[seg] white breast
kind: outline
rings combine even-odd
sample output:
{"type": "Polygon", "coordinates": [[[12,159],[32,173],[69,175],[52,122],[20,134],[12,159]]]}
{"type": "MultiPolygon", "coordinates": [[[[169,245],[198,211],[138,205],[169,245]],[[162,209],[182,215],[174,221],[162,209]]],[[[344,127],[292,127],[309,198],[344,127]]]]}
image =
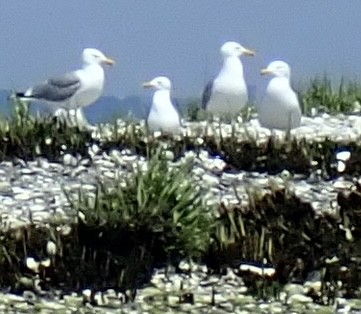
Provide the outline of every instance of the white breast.
{"type": "Polygon", "coordinates": [[[147,121],[148,127],[150,131],[163,131],[171,133],[178,133],[180,130],[180,119],[178,113],[172,104],[170,98],[169,92],[165,91],[155,91],[151,108],[147,121]]]}
{"type": "Polygon", "coordinates": [[[72,100],[72,106],[80,107],[84,107],[89,105],[93,103],[102,95],[104,86],[104,71],[102,67],[98,64],[92,64],[81,70],[77,71],[77,74],[80,78],[81,82],[81,86],[74,96],[72,100]]]}
{"type": "Polygon", "coordinates": [[[265,96],[258,109],[258,118],[262,126],[272,129],[277,129],[286,130],[296,128],[300,125],[301,117],[301,112],[297,95],[291,88],[288,81],[284,78],[273,78],[270,82],[267,87],[265,96]]]}
{"type": "Polygon", "coordinates": [[[241,61],[236,57],[226,59],[219,74],[213,82],[212,93],[210,100],[207,106],[207,110],[214,114],[231,114],[233,115],[238,113],[246,106],[248,98],[247,89],[243,74],[243,67],[241,61]]]}

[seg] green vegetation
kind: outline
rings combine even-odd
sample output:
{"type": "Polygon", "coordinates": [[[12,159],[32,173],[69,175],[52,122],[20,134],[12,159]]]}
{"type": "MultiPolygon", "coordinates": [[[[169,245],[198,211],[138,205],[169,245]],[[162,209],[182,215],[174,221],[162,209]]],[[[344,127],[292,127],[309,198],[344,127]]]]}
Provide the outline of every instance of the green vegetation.
{"type": "Polygon", "coordinates": [[[99,181],[95,196],[82,190],[76,196],[68,193],[68,198],[78,216],[77,221],[49,221],[39,225],[32,224],[18,230],[0,231],[0,267],[7,272],[0,280],[0,286],[10,286],[16,289],[23,289],[23,281],[31,281],[33,275],[38,274],[42,282],[55,287],[61,286],[73,289],[89,286],[100,288],[105,285],[123,289],[135,287],[144,282],[154,266],[171,263],[175,265],[183,258],[198,260],[208,251],[212,229],[214,224],[214,207],[207,208],[203,205],[201,189],[189,178],[192,167],[191,161],[171,168],[163,155],[163,150],[157,148],[144,169],[140,164],[135,164],[132,172],[125,176],[112,181],[99,181]],[[34,257],[38,261],[51,257],[51,265],[42,271],[33,271],[24,278],[21,270],[27,257],[34,257]],[[45,250],[47,241],[52,241],[56,244],[57,252],[55,256],[50,256],[45,250]],[[63,225],[69,231],[64,235],[59,225],[63,225]]]}
{"type": "MultiPolygon", "coordinates": [[[[89,159],[88,148],[96,144],[101,152],[126,149],[145,158],[147,163],[133,163],[133,168],[113,180],[98,179],[95,195],[83,189],[76,194],[67,195],[79,219],[60,222],[71,231],[66,233],[59,231],[59,221],[46,222],[43,226],[33,224],[17,230],[0,231],[0,267],[4,274],[0,279],[0,286],[20,290],[29,289],[24,283],[38,277],[45,286],[79,289],[89,286],[98,287],[134,288],[147,281],[154,267],[170,263],[176,264],[181,259],[193,259],[207,263],[210,268],[218,270],[240,261],[261,262],[265,259],[276,267],[277,276],[271,279],[281,286],[288,281],[303,281],[307,273],[315,269],[322,271],[323,292],[317,298],[333,294],[327,287],[336,286],[340,280],[350,295],[358,296],[361,240],[360,234],[361,226],[360,215],[361,189],[357,184],[349,195],[338,194],[339,211],[333,216],[316,216],[309,204],[302,203],[288,188],[271,188],[268,194],[251,186],[248,192],[249,206],[217,204],[213,207],[205,207],[202,195],[202,186],[192,179],[193,161],[181,163],[179,159],[188,151],[199,152],[204,149],[211,155],[220,156],[227,164],[227,170],[240,170],[278,173],[286,169],[293,173],[309,174],[319,169],[324,179],[338,176],[335,166],[335,152],[345,144],[328,140],[309,142],[305,140],[288,139],[283,142],[271,136],[268,141],[258,142],[252,138],[240,138],[233,127],[231,137],[216,133],[205,135],[200,130],[189,136],[153,137],[138,123],[128,121],[121,124],[115,121],[110,128],[101,125],[98,136],[49,118],[35,118],[30,115],[26,104],[17,102],[13,117],[0,120],[0,160],[19,158],[29,160],[42,156],[52,161],[60,159],[65,153],[76,154],[89,159]],[[57,252],[51,258],[51,265],[36,272],[27,269],[24,276],[24,260],[31,255],[41,262],[50,256],[45,249],[49,239],[56,244],[57,252]],[[161,146],[174,154],[173,162],[168,161],[161,146]],[[341,257],[337,262],[328,265],[326,260],[334,255],[341,257]],[[352,265],[346,270],[339,271],[343,265],[352,265]]],[[[355,101],[360,101],[361,90],[357,84],[341,82],[337,92],[327,78],[314,80],[302,96],[308,113],[312,107],[332,112],[353,110],[355,101]]],[[[361,171],[359,160],[361,149],[359,142],[346,143],[351,153],[344,175],[359,175],[361,171]]],[[[259,280],[244,280],[258,294],[258,284],[259,280]]],[[[195,105],[190,111],[191,119],[198,119],[199,111],[195,105]]],[[[249,118],[250,110],[244,114],[249,118]]]]}
{"type": "Polygon", "coordinates": [[[330,113],[349,113],[353,111],[357,105],[360,106],[361,102],[361,85],[355,81],[346,81],[342,78],[339,83],[332,82],[330,78],[325,75],[322,77],[318,76],[311,80],[311,81],[301,93],[301,98],[304,109],[304,114],[311,114],[311,109],[315,108],[318,112],[322,111],[330,113]]]}
{"type": "Polygon", "coordinates": [[[87,144],[90,140],[90,134],[86,132],[81,132],[77,127],[69,127],[63,122],[59,121],[55,118],[36,118],[30,115],[29,111],[28,104],[19,101],[15,101],[14,108],[14,115],[10,118],[2,118],[0,121],[0,160],[6,160],[15,158],[20,158],[24,160],[32,160],[37,157],[45,157],[51,160],[56,160],[65,153],[78,154],[82,155],[86,154],[87,148],[87,144]]]}
{"type": "MultiPolygon", "coordinates": [[[[342,113],[350,113],[356,110],[361,111],[361,84],[355,80],[346,80],[343,78],[337,82],[331,79],[327,74],[316,76],[308,82],[304,84],[299,93],[300,100],[303,108],[303,115],[312,115],[312,109],[315,108],[317,113],[321,112],[325,112],[333,114],[342,113]]],[[[199,99],[194,99],[189,101],[189,102],[182,113],[185,118],[190,121],[202,121],[206,119],[208,115],[201,107],[199,99]]],[[[244,121],[248,121],[252,112],[254,112],[253,106],[256,104],[252,104],[240,113],[244,121]]]]}
{"type": "MultiPolygon", "coordinates": [[[[80,130],[76,127],[69,127],[64,123],[49,117],[41,118],[36,118],[30,115],[26,104],[20,102],[15,105],[15,114],[10,119],[0,119],[0,161],[18,158],[28,161],[33,160],[37,157],[44,157],[51,161],[59,161],[67,153],[89,159],[89,147],[95,144],[103,152],[107,153],[115,148],[119,150],[128,149],[132,153],[144,156],[152,156],[159,146],[167,147],[173,154],[176,161],[188,151],[193,151],[197,153],[201,150],[206,150],[211,155],[217,155],[227,162],[229,169],[274,173],[278,173],[285,169],[295,173],[308,174],[314,170],[315,166],[322,171],[324,177],[337,175],[334,166],[334,152],[345,145],[345,143],[336,143],[326,139],[320,142],[310,142],[294,139],[287,141],[281,141],[271,136],[268,141],[258,142],[253,138],[241,137],[236,133],[233,126],[231,136],[224,136],[215,131],[215,124],[208,123],[207,130],[213,130],[213,135],[204,135],[204,130],[198,129],[191,135],[173,137],[169,136],[152,137],[142,125],[133,121],[121,122],[117,121],[110,126],[100,126],[97,137],[92,132],[80,130]]],[[[351,153],[345,173],[354,175],[361,172],[357,157],[361,152],[361,146],[356,142],[346,143],[351,153]]]]}
{"type": "Polygon", "coordinates": [[[182,257],[203,260],[210,269],[218,270],[237,265],[243,261],[261,262],[265,259],[275,267],[276,274],[266,279],[259,275],[238,273],[249,287],[249,291],[263,298],[275,297],[285,283],[292,281],[302,282],[310,271],[320,270],[323,287],[320,294],[310,295],[319,303],[326,297],[333,300],[336,287],[341,295],[359,297],[361,239],[359,235],[361,226],[360,213],[361,189],[358,184],[348,193],[338,193],[340,212],[333,215],[316,215],[309,203],[304,203],[287,188],[271,186],[269,193],[250,186],[248,193],[249,206],[234,205],[226,208],[222,203],[212,208],[204,208],[201,199],[201,192],[193,182],[182,179],[190,173],[189,163],[167,170],[168,166],[158,150],[150,160],[148,168],[142,171],[138,166],[128,178],[119,178],[113,182],[100,181],[95,198],[80,191],[78,198],[69,198],[79,214],[78,222],[50,221],[40,225],[31,224],[23,228],[0,232],[0,266],[3,271],[0,281],[0,287],[10,287],[15,291],[33,288],[35,277],[42,286],[70,289],[113,287],[120,289],[134,289],[148,280],[153,267],[170,263],[176,264],[182,257]],[[36,261],[45,263],[37,268],[24,270],[24,263],[28,257],[34,257],[36,261]],[[52,241],[57,249],[51,255],[47,249],[47,241],[52,241]],[[333,256],[338,256],[334,261],[329,261],[333,256]]]}
{"type": "MultiPolygon", "coordinates": [[[[118,229],[133,237],[127,237],[128,242],[146,239],[151,248],[143,248],[148,250],[155,246],[157,251],[169,259],[173,257],[177,259],[184,257],[191,258],[196,258],[202,255],[208,249],[211,226],[211,211],[202,205],[202,196],[200,188],[193,183],[190,176],[191,163],[185,163],[177,167],[171,167],[162,155],[162,151],[158,149],[150,158],[145,171],[140,164],[134,164],[134,172],[128,176],[109,182],[99,182],[95,198],[80,191],[79,200],[71,200],[73,207],[84,215],[83,223],[91,228],[99,228],[104,232],[118,229]]],[[[134,248],[140,243],[133,243],[134,248]]]]}
{"type": "Polygon", "coordinates": [[[202,107],[199,99],[191,99],[193,100],[189,100],[189,101],[185,107],[185,109],[181,113],[183,117],[190,121],[199,121],[207,119],[207,115],[205,111],[202,107]]]}

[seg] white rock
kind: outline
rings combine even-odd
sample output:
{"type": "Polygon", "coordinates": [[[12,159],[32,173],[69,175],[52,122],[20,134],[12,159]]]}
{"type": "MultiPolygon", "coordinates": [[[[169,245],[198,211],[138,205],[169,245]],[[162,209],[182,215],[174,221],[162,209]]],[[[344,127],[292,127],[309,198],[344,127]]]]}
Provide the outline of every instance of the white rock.
{"type": "Polygon", "coordinates": [[[310,297],[306,296],[302,294],[294,294],[290,296],[287,301],[287,304],[295,304],[299,303],[303,304],[308,303],[312,303],[313,301],[314,300],[310,297]]]}
{"type": "Polygon", "coordinates": [[[40,262],[40,265],[46,268],[50,267],[51,263],[51,260],[48,258],[40,262]]]}
{"type": "Polygon", "coordinates": [[[202,178],[202,181],[208,186],[218,186],[219,184],[219,179],[216,177],[208,174],[204,174],[202,178]]]}
{"type": "Polygon", "coordinates": [[[342,161],[337,161],[337,171],[341,173],[345,171],[346,167],[346,164],[342,161]]]}
{"type": "Polygon", "coordinates": [[[338,152],[336,155],[336,159],[339,160],[344,161],[344,162],[350,159],[351,155],[351,152],[349,151],[340,151],[342,152],[338,152]]]}
{"type": "Polygon", "coordinates": [[[53,241],[49,240],[47,243],[46,248],[47,254],[51,256],[52,256],[56,255],[57,251],[57,247],[55,243],[53,241]]]}
{"type": "Polygon", "coordinates": [[[27,190],[27,192],[19,194],[17,194],[14,196],[15,200],[23,201],[28,200],[32,198],[32,196],[27,190]]]}
{"type": "Polygon", "coordinates": [[[26,258],[26,266],[34,272],[37,273],[39,272],[39,267],[40,263],[36,261],[35,260],[35,259],[31,257],[27,257],[29,258],[26,258]]]}
{"type": "Polygon", "coordinates": [[[66,166],[73,166],[73,167],[77,165],[77,158],[73,156],[70,154],[65,154],[63,157],[63,164],[66,166]]]}
{"type": "Polygon", "coordinates": [[[91,296],[92,292],[91,289],[85,289],[82,291],[82,295],[84,299],[84,300],[89,301],[90,301],[91,296]]]}

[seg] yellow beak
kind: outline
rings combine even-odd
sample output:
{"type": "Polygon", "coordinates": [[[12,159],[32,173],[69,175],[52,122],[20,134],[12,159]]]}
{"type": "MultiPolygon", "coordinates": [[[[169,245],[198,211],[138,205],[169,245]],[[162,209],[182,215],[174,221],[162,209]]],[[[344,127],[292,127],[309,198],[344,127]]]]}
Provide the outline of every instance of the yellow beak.
{"type": "Polygon", "coordinates": [[[150,82],[152,81],[147,81],[143,83],[142,86],[144,88],[150,88],[154,87],[152,83],[150,82]]]}
{"type": "Polygon", "coordinates": [[[263,75],[267,75],[272,74],[272,71],[268,70],[270,69],[265,68],[263,70],[262,68],[260,72],[262,76],[263,75]]]}
{"type": "Polygon", "coordinates": [[[115,61],[114,60],[110,58],[106,58],[103,62],[103,63],[111,66],[115,64],[115,61]]]}
{"type": "Polygon", "coordinates": [[[253,56],[255,55],[255,51],[254,51],[250,49],[244,48],[243,53],[244,55],[249,56],[253,56]]]}

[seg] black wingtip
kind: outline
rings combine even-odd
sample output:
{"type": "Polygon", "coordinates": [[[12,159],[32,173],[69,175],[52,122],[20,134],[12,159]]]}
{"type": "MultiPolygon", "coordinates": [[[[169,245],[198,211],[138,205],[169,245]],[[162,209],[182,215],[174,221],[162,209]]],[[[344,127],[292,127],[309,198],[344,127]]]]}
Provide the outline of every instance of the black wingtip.
{"type": "Polygon", "coordinates": [[[12,93],[8,96],[8,100],[12,101],[17,100],[24,100],[22,101],[30,100],[34,97],[30,96],[26,96],[24,92],[15,92],[17,93],[12,93]]]}
{"type": "Polygon", "coordinates": [[[202,95],[201,104],[202,109],[206,110],[207,108],[208,103],[211,97],[213,86],[213,80],[212,80],[208,82],[205,87],[202,95]]]}
{"type": "Polygon", "coordinates": [[[18,98],[26,98],[25,94],[22,92],[17,92],[19,93],[15,93],[15,97],[18,98]]]}
{"type": "Polygon", "coordinates": [[[13,97],[16,98],[24,100],[31,100],[35,98],[31,95],[25,95],[25,93],[23,92],[18,92],[14,94],[13,97]]]}

